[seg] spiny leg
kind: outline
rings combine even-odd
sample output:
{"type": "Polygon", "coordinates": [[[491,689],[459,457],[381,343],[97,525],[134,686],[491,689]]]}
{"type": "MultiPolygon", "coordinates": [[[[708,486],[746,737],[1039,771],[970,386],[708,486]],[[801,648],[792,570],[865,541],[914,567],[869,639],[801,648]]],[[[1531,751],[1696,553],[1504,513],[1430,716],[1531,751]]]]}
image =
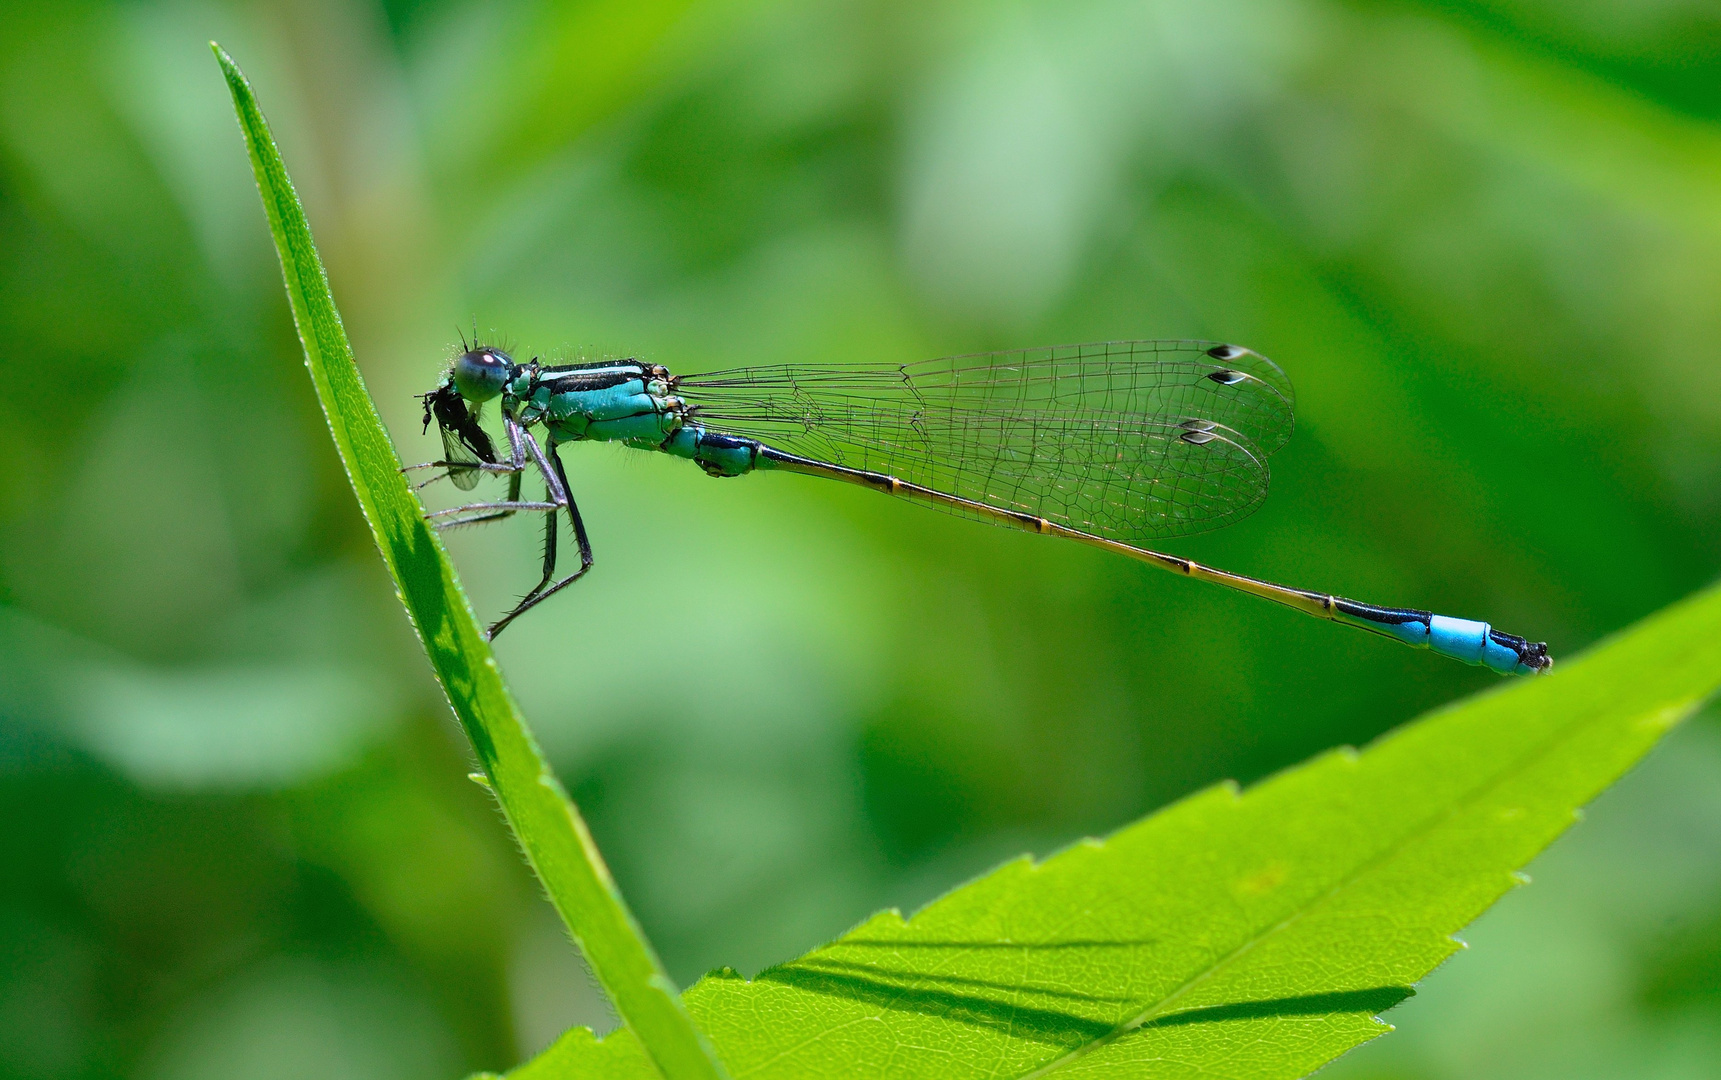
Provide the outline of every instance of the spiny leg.
{"type": "MultiPolygon", "coordinates": [[[[506,499],[496,502],[473,503],[428,513],[424,516],[439,530],[443,530],[503,519],[518,511],[554,511],[559,503],[530,503],[521,501],[521,486],[526,463],[521,441],[521,430],[512,416],[505,412],[504,420],[509,435],[511,458],[507,463],[460,463],[432,462],[425,465],[456,465],[490,473],[506,473],[509,477],[509,490],[506,499]],[[439,523],[433,519],[472,512],[475,516],[439,523]]],[[[452,474],[444,474],[416,485],[420,489],[452,474]]],[[[407,466],[402,472],[427,466],[407,466]]]]}
{"type": "MultiPolygon", "coordinates": [[[[558,536],[556,515],[552,512],[546,515],[543,548],[543,570],[541,580],[524,595],[517,605],[489,628],[487,632],[491,639],[516,618],[538,602],[540,595],[553,580],[557,561],[558,536]]],[[[532,455],[544,478],[551,507],[572,506],[572,501],[563,478],[551,470],[533,437],[526,433],[522,433],[525,439],[530,441],[532,455]]],[[[571,510],[572,515],[578,520],[577,510],[571,510]]]]}
{"type": "MultiPolygon", "coordinates": [[[[543,543],[542,568],[542,576],[539,582],[527,592],[525,599],[533,598],[548,586],[553,579],[557,563],[558,533],[558,521],[554,512],[545,515],[545,531],[543,543]]],[[[518,608],[497,625],[498,627],[518,613],[522,608],[518,608]]],[[[560,508],[561,503],[551,504],[560,508]]],[[[571,500],[567,500],[567,504],[571,506],[571,500]]],[[[561,494],[566,495],[565,489],[561,494]]]]}
{"type": "Polygon", "coordinates": [[[464,463],[430,462],[422,465],[402,467],[401,472],[406,473],[411,470],[425,467],[446,466],[447,470],[415,484],[413,490],[419,491],[444,480],[451,479],[456,468],[492,474],[517,474],[520,469],[508,464],[494,464],[482,463],[478,465],[469,465],[464,463]]]}
{"type": "Polygon", "coordinates": [[[434,522],[431,526],[441,533],[468,526],[486,523],[504,518],[516,512],[533,512],[549,514],[561,507],[551,504],[522,503],[510,505],[507,509],[488,514],[481,514],[468,518],[450,521],[434,522]]]}
{"type": "MultiPolygon", "coordinates": [[[[431,468],[458,469],[497,473],[509,473],[518,471],[525,463],[515,464],[506,462],[500,463],[436,460],[398,467],[398,472],[407,473],[431,468]]],[[[432,478],[441,479],[445,477],[432,478]]]]}
{"type": "Polygon", "coordinates": [[[580,568],[568,576],[552,584],[557,557],[556,519],[554,513],[547,516],[542,579],[516,606],[489,629],[488,636],[492,639],[517,617],[583,576],[593,565],[594,557],[583,520],[571,495],[564,467],[553,442],[548,445],[546,464],[545,456],[529,433],[524,433],[533,457],[545,475],[552,494],[566,508],[579,550],[581,562],[580,568]]]}
{"type": "Polygon", "coordinates": [[[572,500],[565,469],[553,442],[548,448],[548,455],[561,487],[581,557],[581,569],[578,573],[583,573],[590,568],[594,560],[591,545],[583,521],[572,500]]]}
{"type": "Polygon", "coordinates": [[[548,501],[539,502],[523,501],[520,497],[522,473],[515,473],[510,478],[509,492],[506,499],[501,501],[473,503],[442,510],[428,512],[425,516],[436,529],[443,530],[502,519],[521,511],[553,512],[561,507],[559,503],[548,501]],[[436,521],[437,518],[449,517],[470,512],[474,516],[448,521],[436,521]]]}

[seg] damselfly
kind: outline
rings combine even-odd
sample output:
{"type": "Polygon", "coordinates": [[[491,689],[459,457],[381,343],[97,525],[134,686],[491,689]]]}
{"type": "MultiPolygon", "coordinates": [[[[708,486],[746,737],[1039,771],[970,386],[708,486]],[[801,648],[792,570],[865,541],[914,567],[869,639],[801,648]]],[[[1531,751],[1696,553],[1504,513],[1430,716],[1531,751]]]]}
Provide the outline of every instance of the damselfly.
{"type": "Polygon", "coordinates": [[[475,344],[463,351],[424,402],[424,422],[438,424],[446,456],[413,468],[439,468],[462,490],[471,490],[485,473],[507,477],[507,497],[432,512],[427,517],[442,529],[532,512],[545,514],[542,579],[488,631],[492,635],[590,570],[592,549],[557,448],[565,442],[609,441],[689,459],[715,478],[778,470],[848,481],[965,516],[1073,540],[1509,674],[1544,671],[1552,664],[1545,645],[1493,630],[1488,624],[1409,609],[1386,608],[1230,573],[1140,546],[1143,542],[1213,530],[1242,518],[1262,502],[1268,487],[1267,458],[1286,442],[1292,430],[1292,388],[1278,366],[1239,346],[1193,341],[1126,341],[953,357],[897,366],[803,365],[745,368],[684,377],[633,359],[550,366],[516,362],[500,348],[475,344]],[[558,580],[558,518],[565,513],[578,546],[580,567],[558,580]],[[498,397],[508,445],[499,453],[478,418],[482,404],[498,397]],[[532,468],[547,488],[543,500],[522,499],[522,478],[532,468]]]}

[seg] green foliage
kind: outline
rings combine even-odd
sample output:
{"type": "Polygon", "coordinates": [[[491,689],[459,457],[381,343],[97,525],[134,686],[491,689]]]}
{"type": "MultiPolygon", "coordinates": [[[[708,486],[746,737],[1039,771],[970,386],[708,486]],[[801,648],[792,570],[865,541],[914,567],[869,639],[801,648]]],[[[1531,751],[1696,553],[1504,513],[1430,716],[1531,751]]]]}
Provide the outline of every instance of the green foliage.
{"type": "Polygon", "coordinates": [[[551,897],[619,1011],[640,1034],[661,1074],[671,1079],[720,1076],[674,994],[673,987],[628,912],[582,820],[543,759],[508,692],[446,554],[401,472],[401,465],[360,377],[305,216],[265,121],[244,76],[221,49],[211,44],[228,82],[280,258],[293,314],[313,381],[353,489],[437,675],[482,764],[491,787],[551,897]]]}
{"type": "Polygon", "coordinates": [[[1027,1076],[1057,1070],[1094,1075],[1301,1076],[1388,1029],[1377,1018],[1458,947],[1452,935],[1513,886],[1515,872],[1571,822],[1575,813],[1707,697],[1721,680],[1721,589],[1676,606],[1546,678],[1520,681],[1410,725],[1362,752],[1331,753],[1242,792],[1223,785],[1190,797],[1100,842],[1082,843],[1040,864],[1018,859],[906,918],[884,911],[827,946],[747,980],[727,971],[704,978],[679,1001],[616,891],[583,823],[550,772],[513,704],[441,545],[424,520],[358,373],[302,210],[244,76],[217,47],[252,157],[310,370],[343,463],[411,618],[517,836],[630,1028],[603,1041],[578,1028],[513,1075],[534,1080],[583,1076],[718,1076],[694,1018],[732,1070],[744,1076],[1027,1076]]]}
{"type": "MultiPolygon", "coordinates": [[[[414,402],[470,320],[536,351],[635,354],[682,371],[807,360],[892,363],[973,350],[1114,337],[1204,336],[1240,340],[1281,361],[1298,388],[1298,427],[1261,514],[1177,552],[1278,580],[1479,618],[1578,650],[1721,576],[1721,9],[1698,3],[1285,0],[751,4],[570,0],[113,1],[25,3],[0,17],[0,360],[13,390],[0,407],[0,807],[8,888],[0,914],[0,1075],[7,1080],[257,1076],[452,1077],[523,1061],[572,1025],[614,1023],[485,789],[378,558],[305,376],[276,256],[208,38],[232,47],[267,100],[379,413],[409,461],[433,456],[414,402]]],[[[782,477],[718,483],[676,463],[588,447],[567,460],[598,554],[595,573],[498,643],[509,685],[671,976],[683,986],[723,963],[754,976],[891,905],[909,911],[1010,856],[1104,834],[1227,776],[1250,782],[1497,682],[1490,674],[1060,544],[944,518],[857,490],[782,477]]],[[[1684,726],[1543,857],[1393,1019],[1402,1029],[1334,1062],[1321,1080],[1579,1080],[1721,1074],[1721,711],[1684,726]]],[[[504,610],[535,566],[536,532],[524,522],[444,537],[480,616],[504,610]]]]}
{"type": "MultiPolygon", "coordinates": [[[[905,918],[883,911],[830,944],[748,981],[726,972],[709,976],[686,992],[687,1004],[734,1074],[747,1077],[1036,1076],[1052,1071],[1094,1077],[1298,1077],[1389,1029],[1376,1018],[1460,946],[1452,935],[1522,879],[1515,872],[1568,826],[1581,808],[1721,686],[1721,588],[1666,610],[1547,677],[1522,680],[1426,717],[1362,750],[1330,753],[1242,792],[1226,784],[1198,793],[1100,842],[1084,842],[1041,863],[1018,859],[905,918]]],[[[578,1028],[513,1075],[520,1080],[651,1075],[630,1032],[600,1042],[578,1028]]]]}

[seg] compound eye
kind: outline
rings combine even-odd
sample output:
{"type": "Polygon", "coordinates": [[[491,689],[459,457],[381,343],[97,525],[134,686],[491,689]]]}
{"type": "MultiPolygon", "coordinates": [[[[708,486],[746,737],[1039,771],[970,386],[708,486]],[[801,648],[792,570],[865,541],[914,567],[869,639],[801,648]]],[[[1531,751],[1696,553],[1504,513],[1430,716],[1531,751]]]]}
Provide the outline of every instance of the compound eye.
{"type": "Polygon", "coordinates": [[[499,394],[512,374],[515,366],[507,354],[493,348],[481,347],[464,352],[455,362],[453,374],[455,384],[462,397],[474,402],[483,402],[499,394]]]}

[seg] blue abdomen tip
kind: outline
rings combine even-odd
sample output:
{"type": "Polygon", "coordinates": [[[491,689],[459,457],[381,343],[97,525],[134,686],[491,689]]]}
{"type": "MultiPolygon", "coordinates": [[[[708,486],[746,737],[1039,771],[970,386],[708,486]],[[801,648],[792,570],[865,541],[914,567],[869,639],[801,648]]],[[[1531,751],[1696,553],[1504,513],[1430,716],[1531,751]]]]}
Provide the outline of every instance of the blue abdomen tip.
{"type": "Polygon", "coordinates": [[[1454,618],[1440,615],[1433,615],[1430,620],[1429,646],[1434,651],[1470,664],[1483,664],[1490,626],[1486,623],[1454,618]]]}

